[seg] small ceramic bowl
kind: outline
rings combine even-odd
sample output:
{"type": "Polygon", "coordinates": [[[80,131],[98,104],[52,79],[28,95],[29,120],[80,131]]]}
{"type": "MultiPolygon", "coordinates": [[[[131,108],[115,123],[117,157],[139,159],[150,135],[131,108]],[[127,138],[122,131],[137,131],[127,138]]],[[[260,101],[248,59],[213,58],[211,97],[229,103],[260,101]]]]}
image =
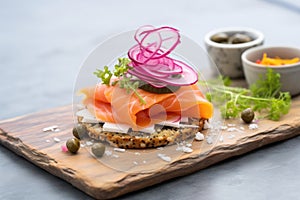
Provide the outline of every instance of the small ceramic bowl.
{"type": "Polygon", "coordinates": [[[293,64],[289,64],[278,66],[266,66],[256,63],[257,60],[262,58],[264,52],[268,57],[273,58],[278,56],[283,59],[291,59],[296,57],[300,58],[300,49],[295,47],[273,46],[266,47],[258,47],[247,50],[242,55],[243,68],[244,70],[246,80],[249,85],[253,84],[260,76],[260,74],[265,74],[267,71],[267,67],[272,68],[275,72],[280,73],[282,86],[281,91],[288,91],[293,96],[300,93],[300,88],[299,84],[300,76],[300,62],[293,64]]]}
{"type": "Polygon", "coordinates": [[[264,35],[259,31],[250,28],[240,27],[230,27],[214,30],[206,34],[204,40],[207,52],[210,57],[212,62],[211,65],[212,67],[216,66],[222,75],[227,76],[231,78],[239,78],[244,77],[244,73],[242,67],[241,56],[244,51],[250,48],[257,46],[262,45],[264,41],[264,35]],[[213,41],[215,35],[220,33],[224,33],[230,37],[236,34],[243,34],[249,36],[251,39],[251,41],[243,43],[233,44],[224,43],[220,43],[213,41]]]}

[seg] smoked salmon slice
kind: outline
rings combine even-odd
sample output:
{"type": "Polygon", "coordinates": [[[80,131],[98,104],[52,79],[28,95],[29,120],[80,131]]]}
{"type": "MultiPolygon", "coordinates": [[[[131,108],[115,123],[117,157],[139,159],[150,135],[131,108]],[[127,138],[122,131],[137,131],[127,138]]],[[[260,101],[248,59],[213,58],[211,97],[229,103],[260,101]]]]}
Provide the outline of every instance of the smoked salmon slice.
{"type": "Polygon", "coordinates": [[[213,106],[210,102],[206,100],[196,84],[188,86],[181,86],[180,89],[173,93],[162,94],[151,93],[138,88],[137,91],[144,100],[145,100],[146,104],[141,104],[139,99],[133,92],[129,93],[124,89],[122,89],[118,86],[108,86],[103,84],[99,84],[94,87],[81,89],[80,93],[85,95],[83,103],[95,116],[99,121],[130,125],[134,129],[139,129],[167,120],[183,117],[192,117],[208,119],[212,117],[213,113],[213,106]]]}

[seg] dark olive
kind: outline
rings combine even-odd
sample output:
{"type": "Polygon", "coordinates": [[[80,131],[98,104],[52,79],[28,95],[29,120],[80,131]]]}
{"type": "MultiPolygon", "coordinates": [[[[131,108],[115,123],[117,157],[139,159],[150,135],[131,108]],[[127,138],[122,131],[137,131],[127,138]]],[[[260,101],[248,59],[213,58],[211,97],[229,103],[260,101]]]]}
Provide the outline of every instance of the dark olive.
{"type": "Polygon", "coordinates": [[[247,36],[249,35],[237,33],[235,34],[230,37],[228,42],[231,44],[236,44],[250,42],[252,40],[251,37],[247,36]]]}
{"type": "Polygon", "coordinates": [[[213,41],[219,43],[227,43],[229,39],[229,36],[225,33],[218,33],[214,35],[211,37],[212,42],[213,41]]]}
{"type": "Polygon", "coordinates": [[[93,145],[91,149],[92,153],[97,157],[102,157],[105,151],[105,145],[101,143],[97,143],[93,144],[93,145]]]}
{"type": "Polygon", "coordinates": [[[77,153],[78,149],[79,151],[80,145],[80,141],[76,138],[70,138],[72,139],[68,139],[66,143],[66,145],[68,149],[69,152],[73,153],[77,153]]]}
{"type": "Polygon", "coordinates": [[[255,116],[255,115],[252,109],[250,108],[245,109],[243,112],[242,110],[241,116],[242,120],[246,123],[251,123],[255,116]]]}
{"type": "Polygon", "coordinates": [[[80,140],[81,139],[82,139],[86,136],[87,136],[88,131],[87,130],[83,125],[79,124],[75,127],[74,127],[72,131],[74,136],[75,137],[80,140]]]}

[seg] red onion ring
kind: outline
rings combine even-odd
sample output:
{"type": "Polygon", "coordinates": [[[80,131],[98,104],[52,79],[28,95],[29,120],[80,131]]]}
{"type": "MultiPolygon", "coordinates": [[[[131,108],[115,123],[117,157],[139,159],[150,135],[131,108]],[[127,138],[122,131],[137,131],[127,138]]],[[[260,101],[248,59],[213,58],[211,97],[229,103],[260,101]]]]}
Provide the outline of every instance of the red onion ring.
{"type": "MultiPolygon", "coordinates": [[[[156,41],[155,39],[154,42],[158,42],[161,44],[159,49],[161,50],[161,54],[154,57],[152,58],[160,58],[165,56],[175,49],[175,48],[180,42],[180,36],[178,30],[174,28],[170,27],[162,27],[155,29],[154,26],[152,30],[144,30],[140,33],[138,32],[135,34],[135,38],[137,38],[142,35],[145,34],[141,41],[137,40],[142,50],[143,49],[149,50],[148,45],[152,43],[146,43],[146,46],[144,43],[146,39],[151,39],[151,34],[155,34],[155,35],[159,34],[160,38],[160,40],[156,41]],[[168,41],[171,42],[168,48],[168,45],[166,45],[168,41]],[[138,33],[140,34],[138,35],[137,35],[138,33]]],[[[150,29],[151,26],[143,26],[149,29],[150,29]]]]}
{"type": "Polygon", "coordinates": [[[198,80],[198,76],[194,69],[188,65],[181,61],[173,59],[167,56],[169,54],[173,51],[180,42],[180,36],[178,30],[174,28],[170,27],[165,27],[155,28],[151,25],[147,25],[140,28],[136,31],[134,38],[138,44],[130,48],[128,52],[128,56],[132,62],[131,63],[132,69],[127,71],[128,73],[156,87],[164,87],[168,85],[181,86],[195,84],[198,80]],[[179,76],[173,76],[175,75],[181,75],[179,76]]]}

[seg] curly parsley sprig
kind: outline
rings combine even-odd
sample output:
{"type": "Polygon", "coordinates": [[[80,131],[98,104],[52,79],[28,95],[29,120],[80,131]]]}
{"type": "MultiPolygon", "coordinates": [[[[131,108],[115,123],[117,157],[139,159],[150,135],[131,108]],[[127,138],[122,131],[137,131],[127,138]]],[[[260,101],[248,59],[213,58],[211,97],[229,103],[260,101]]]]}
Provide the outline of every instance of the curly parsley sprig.
{"type": "Polygon", "coordinates": [[[269,68],[264,78],[262,77],[254,84],[250,86],[250,89],[220,85],[217,85],[213,83],[204,83],[212,90],[207,93],[207,98],[210,99],[219,105],[222,117],[227,118],[234,118],[238,117],[243,110],[247,108],[251,108],[255,111],[266,114],[262,118],[267,118],[271,120],[278,121],[282,115],[287,114],[289,111],[291,103],[291,95],[287,92],[280,92],[281,87],[280,78],[280,74],[273,72],[273,70],[269,68]]]}
{"type": "Polygon", "coordinates": [[[132,76],[127,74],[128,69],[129,70],[133,68],[128,64],[131,62],[128,58],[119,58],[118,60],[118,64],[115,65],[113,71],[110,71],[108,66],[104,66],[104,70],[97,69],[94,73],[96,76],[102,80],[102,84],[105,84],[109,86],[111,85],[113,86],[119,83],[119,87],[125,89],[128,94],[131,90],[139,99],[142,104],[146,104],[146,102],[137,90],[139,85],[139,81],[134,81],[132,80],[132,76]],[[117,77],[117,79],[113,81],[111,80],[113,76],[117,77]]]}

